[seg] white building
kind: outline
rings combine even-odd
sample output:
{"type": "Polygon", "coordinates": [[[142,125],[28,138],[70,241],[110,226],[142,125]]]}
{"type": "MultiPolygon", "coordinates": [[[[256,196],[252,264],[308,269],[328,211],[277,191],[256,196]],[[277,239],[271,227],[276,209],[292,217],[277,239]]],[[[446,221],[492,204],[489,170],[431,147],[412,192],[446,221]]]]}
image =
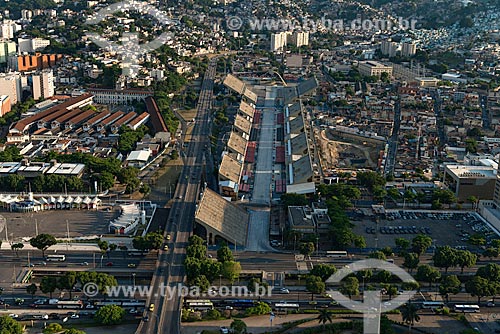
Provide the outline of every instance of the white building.
{"type": "Polygon", "coordinates": [[[396,55],[398,44],[389,40],[383,40],[381,43],[381,53],[386,56],[392,57],[396,55]]]}
{"type": "Polygon", "coordinates": [[[2,43],[0,40],[0,63],[7,63],[9,57],[14,56],[16,53],[16,46],[15,42],[3,41],[2,43]]]}
{"type": "Polygon", "coordinates": [[[309,44],[309,32],[299,32],[297,31],[290,35],[289,36],[288,41],[289,43],[298,47],[304,46],[308,46],[309,44]]]}
{"type": "Polygon", "coordinates": [[[282,51],[283,49],[287,44],[287,38],[288,32],[281,32],[279,33],[275,33],[271,34],[271,39],[270,50],[271,52],[282,51]]]}
{"type": "Polygon", "coordinates": [[[0,95],[6,95],[10,97],[11,106],[15,104],[22,99],[22,88],[21,75],[18,73],[0,73],[0,95]]]}
{"type": "Polygon", "coordinates": [[[49,69],[36,73],[32,75],[32,94],[34,99],[37,100],[41,98],[45,99],[54,96],[54,91],[55,91],[53,71],[49,69]]]}
{"type": "Polygon", "coordinates": [[[18,52],[21,53],[32,53],[38,51],[39,51],[50,45],[50,40],[48,40],[40,38],[26,39],[22,38],[18,38],[18,52]]]}
{"type": "Polygon", "coordinates": [[[20,25],[15,22],[11,20],[4,20],[0,26],[0,37],[6,39],[13,39],[16,32],[21,30],[22,29],[21,25],[20,25]]]}
{"type": "Polygon", "coordinates": [[[410,57],[416,54],[416,44],[412,43],[402,43],[402,47],[401,52],[402,56],[410,57]]]}

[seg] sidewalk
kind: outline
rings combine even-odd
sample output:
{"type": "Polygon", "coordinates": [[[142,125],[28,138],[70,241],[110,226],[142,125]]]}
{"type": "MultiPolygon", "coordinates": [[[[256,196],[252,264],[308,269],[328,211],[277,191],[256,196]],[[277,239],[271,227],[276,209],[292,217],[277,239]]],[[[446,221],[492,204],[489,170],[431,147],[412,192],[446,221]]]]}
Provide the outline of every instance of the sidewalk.
{"type": "MultiPolygon", "coordinates": [[[[314,320],[314,326],[318,325],[318,321],[313,319],[317,318],[317,314],[292,314],[290,315],[276,316],[274,319],[271,327],[270,319],[269,315],[258,316],[240,319],[247,323],[248,333],[258,334],[267,332],[273,329],[277,329],[284,323],[306,319],[314,320]]],[[[220,326],[225,326],[229,328],[233,318],[228,320],[209,321],[197,322],[191,322],[182,323],[181,334],[195,334],[200,333],[204,330],[219,330],[220,326]]]]}
{"type": "MultiPolygon", "coordinates": [[[[44,253],[48,254],[69,251],[97,252],[101,252],[99,248],[95,243],[72,243],[68,244],[64,243],[59,243],[51,247],[44,253]]],[[[31,246],[29,242],[21,242],[24,246],[20,251],[41,251],[36,248],[31,246]]],[[[1,242],[0,250],[7,250],[11,251],[11,244],[7,242],[1,242]]]]}

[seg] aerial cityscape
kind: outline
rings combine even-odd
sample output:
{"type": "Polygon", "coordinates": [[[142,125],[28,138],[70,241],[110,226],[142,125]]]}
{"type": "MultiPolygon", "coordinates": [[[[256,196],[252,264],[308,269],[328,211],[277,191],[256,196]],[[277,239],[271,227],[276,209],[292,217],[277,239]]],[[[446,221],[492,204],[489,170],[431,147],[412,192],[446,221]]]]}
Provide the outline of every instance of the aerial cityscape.
{"type": "Polygon", "coordinates": [[[414,333],[485,334],[500,332],[500,0],[210,0],[2,0],[0,4],[0,267],[0,334],[272,334],[398,334],[414,333]]]}

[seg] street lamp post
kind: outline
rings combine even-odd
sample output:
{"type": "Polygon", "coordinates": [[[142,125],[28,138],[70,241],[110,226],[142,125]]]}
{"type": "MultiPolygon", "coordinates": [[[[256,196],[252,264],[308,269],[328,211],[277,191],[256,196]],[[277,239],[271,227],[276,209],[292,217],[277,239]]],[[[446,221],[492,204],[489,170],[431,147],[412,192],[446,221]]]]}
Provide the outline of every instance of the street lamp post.
{"type": "Polygon", "coordinates": [[[132,273],[133,285],[134,289],[136,285],[135,276],[136,278],[136,273],[132,273]]]}

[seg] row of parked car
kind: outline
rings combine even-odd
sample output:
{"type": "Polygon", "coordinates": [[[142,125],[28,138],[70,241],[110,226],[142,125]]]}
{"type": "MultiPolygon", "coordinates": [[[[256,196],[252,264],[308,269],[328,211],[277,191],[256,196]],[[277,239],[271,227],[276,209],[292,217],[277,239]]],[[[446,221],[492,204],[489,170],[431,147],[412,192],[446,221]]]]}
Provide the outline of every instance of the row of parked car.
{"type": "Polygon", "coordinates": [[[431,231],[429,227],[425,226],[426,227],[408,226],[383,226],[379,228],[379,230],[381,234],[431,234],[431,231]]]}
{"type": "Polygon", "coordinates": [[[432,220],[467,220],[475,218],[473,214],[469,213],[465,213],[437,212],[429,212],[407,211],[400,210],[396,211],[387,212],[386,216],[388,220],[394,220],[398,219],[409,220],[425,219],[432,220]]]}

